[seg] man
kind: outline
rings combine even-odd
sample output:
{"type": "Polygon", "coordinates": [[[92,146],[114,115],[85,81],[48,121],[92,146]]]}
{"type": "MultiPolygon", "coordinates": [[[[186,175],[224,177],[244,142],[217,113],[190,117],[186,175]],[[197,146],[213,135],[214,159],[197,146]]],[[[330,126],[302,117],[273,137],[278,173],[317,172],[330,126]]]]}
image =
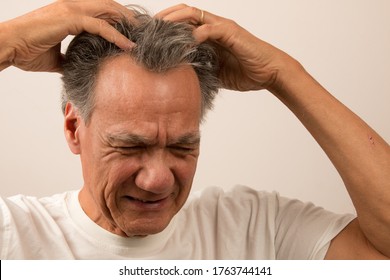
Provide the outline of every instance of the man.
{"type": "Polygon", "coordinates": [[[233,22],[204,11],[183,5],[175,6],[159,13],[156,20],[131,12],[112,1],[60,1],[33,13],[1,25],[0,66],[13,65],[27,70],[44,71],[64,71],[65,93],[63,97],[66,139],[72,152],[80,155],[83,171],[84,185],[80,192],[72,192],[38,200],[22,196],[2,201],[1,258],[163,258],[186,259],[228,258],[232,259],[295,258],[388,258],[390,254],[390,224],[388,215],[390,200],[390,147],[383,139],[312,79],[299,63],[281,51],[255,37],[233,22]],[[318,141],[341,175],[357,210],[357,217],[335,215],[308,204],[240,187],[228,192],[213,188],[187,200],[199,153],[199,125],[216,89],[217,83],[226,88],[243,91],[267,89],[290,108],[318,141]],[[83,31],[99,35],[111,43],[87,34],[79,35],[70,46],[62,68],[63,59],[58,50],[58,44],[69,34],[78,34],[83,31]],[[122,35],[100,18],[121,23],[116,25],[126,36],[122,35]],[[61,20],[64,11],[73,16],[72,20],[61,20]],[[15,28],[25,27],[25,33],[15,35],[15,28]],[[217,58],[209,45],[202,42],[210,42],[216,49],[217,58]],[[187,25],[175,24],[183,21],[192,24],[191,30],[187,25]],[[124,15],[128,18],[129,24],[119,20],[124,15]],[[175,50],[165,46],[171,40],[175,50]]]}

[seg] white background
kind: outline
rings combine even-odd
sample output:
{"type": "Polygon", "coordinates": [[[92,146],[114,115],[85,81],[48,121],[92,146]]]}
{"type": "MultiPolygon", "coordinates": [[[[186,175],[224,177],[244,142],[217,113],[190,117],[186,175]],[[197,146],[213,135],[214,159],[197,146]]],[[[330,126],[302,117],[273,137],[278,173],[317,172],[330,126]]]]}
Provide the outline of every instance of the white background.
{"type": "MultiPolygon", "coordinates": [[[[384,0],[363,1],[359,0],[267,0],[215,1],[199,0],[186,3],[234,20],[257,36],[279,47],[300,61],[313,76],[340,100],[365,120],[389,142],[390,138],[390,15],[390,1],[384,0]]],[[[323,152],[296,118],[275,98],[268,92],[237,93],[222,91],[216,101],[215,110],[208,115],[208,119],[202,130],[202,151],[193,188],[198,189],[212,185],[229,187],[239,183],[261,190],[276,190],[285,196],[299,198],[304,201],[312,201],[316,204],[337,212],[352,212],[353,208],[339,176],[323,152]]],[[[60,99],[61,83],[59,74],[37,73],[26,73],[12,67],[0,72],[0,134],[0,196],[7,196],[20,193],[38,196],[43,196],[81,187],[82,181],[79,159],[68,150],[63,134],[63,119],[60,109],[60,99]]],[[[47,0],[24,1],[20,0],[6,1],[0,0],[0,21],[4,21],[52,2],[47,0]]],[[[153,13],[180,2],[143,0],[135,3],[144,6],[153,13]]],[[[123,4],[134,3],[127,1],[118,1],[123,4]]],[[[67,44],[67,39],[63,46],[64,51],[67,44]]]]}

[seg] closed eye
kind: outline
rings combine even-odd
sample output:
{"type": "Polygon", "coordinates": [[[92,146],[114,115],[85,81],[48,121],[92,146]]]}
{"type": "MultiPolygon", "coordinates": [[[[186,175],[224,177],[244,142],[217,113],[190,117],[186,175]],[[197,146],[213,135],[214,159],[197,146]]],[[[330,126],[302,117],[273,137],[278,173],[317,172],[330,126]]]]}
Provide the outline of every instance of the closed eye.
{"type": "Polygon", "coordinates": [[[146,147],[144,146],[118,146],[120,147],[115,147],[119,152],[127,154],[137,153],[142,151],[145,150],[146,147]]]}
{"type": "Polygon", "coordinates": [[[121,147],[116,147],[120,149],[131,150],[138,150],[146,148],[143,146],[123,146],[121,147]]]}
{"type": "Polygon", "coordinates": [[[198,149],[196,147],[188,146],[169,146],[169,148],[172,152],[173,153],[177,155],[182,156],[191,155],[197,153],[198,149]]]}
{"type": "Polygon", "coordinates": [[[169,148],[180,151],[193,151],[194,149],[195,148],[184,147],[178,146],[174,146],[169,148]]]}

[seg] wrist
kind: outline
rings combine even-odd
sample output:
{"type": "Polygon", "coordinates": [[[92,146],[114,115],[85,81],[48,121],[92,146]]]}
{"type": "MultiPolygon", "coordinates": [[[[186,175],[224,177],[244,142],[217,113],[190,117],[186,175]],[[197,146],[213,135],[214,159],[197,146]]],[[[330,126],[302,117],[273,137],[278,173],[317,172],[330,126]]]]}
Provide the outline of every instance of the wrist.
{"type": "Polygon", "coordinates": [[[298,84],[305,81],[305,77],[309,76],[309,75],[301,64],[296,60],[287,54],[282,52],[279,56],[277,65],[274,69],[272,82],[268,85],[266,89],[281,100],[285,95],[289,95],[293,92],[294,88],[298,86],[298,84]]]}
{"type": "Polygon", "coordinates": [[[13,34],[9,27],[6,23],[0,23],[0,71],[12,65],[12,61],[14,60],[15,52],[15,51],[11,44],[11,40],[9,34],[13,34]]]}

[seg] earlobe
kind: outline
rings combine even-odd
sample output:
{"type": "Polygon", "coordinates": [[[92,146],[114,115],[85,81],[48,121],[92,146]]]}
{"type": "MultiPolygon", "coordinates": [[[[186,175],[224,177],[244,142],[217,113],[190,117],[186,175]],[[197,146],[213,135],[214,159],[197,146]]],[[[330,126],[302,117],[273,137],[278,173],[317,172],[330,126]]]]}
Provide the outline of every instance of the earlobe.
{"type": "Polygon", "coordinates": [[[77,110],[74,105],[68,102],[65,109],[64,124],[64,131],[66,140],[71,151],[75,154],[80,154],[81,150],[80,149],[80,142],[79,131],[81,122],[81,118],[78,113],[77,110]]]}

